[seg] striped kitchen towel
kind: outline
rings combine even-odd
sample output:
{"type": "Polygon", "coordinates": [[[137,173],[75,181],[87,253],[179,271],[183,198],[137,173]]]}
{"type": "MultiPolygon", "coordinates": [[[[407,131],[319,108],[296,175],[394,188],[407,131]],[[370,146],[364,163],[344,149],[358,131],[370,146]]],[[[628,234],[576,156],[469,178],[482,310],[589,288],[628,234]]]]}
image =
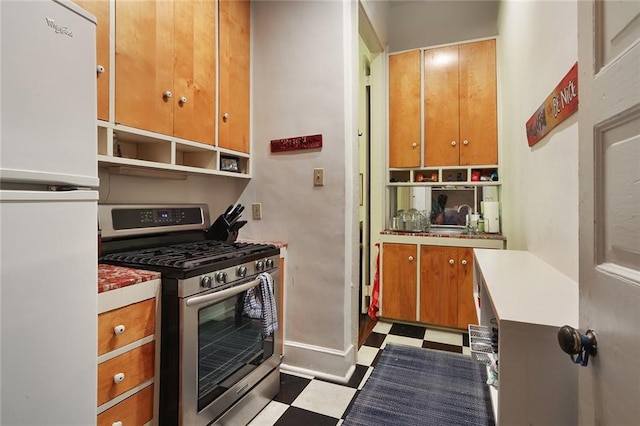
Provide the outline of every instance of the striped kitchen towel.
{"type": "Polygon", "coordinates": [[[256,278],[260,281],[259,285],[248,290],[245,294],[244,305],[244,309],[243,313],[252,318],[261,320],[261,328],[262,333],[265,337],[269,336],[278,329],[278,323],[277,314],[274,291],[274,281],[272,277],[269,273],[262,273],[256,278]]]}

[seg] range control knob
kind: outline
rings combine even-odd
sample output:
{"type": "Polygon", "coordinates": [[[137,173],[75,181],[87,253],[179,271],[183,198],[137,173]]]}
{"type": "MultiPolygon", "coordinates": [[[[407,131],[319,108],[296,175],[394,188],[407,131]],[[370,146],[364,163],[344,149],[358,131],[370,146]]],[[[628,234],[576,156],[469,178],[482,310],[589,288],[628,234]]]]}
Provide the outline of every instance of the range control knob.
{"type": "Polygon", "coordinates": [[[219,283],[223,284],[227,282],[227,273],[225,272],[220,272],[216,274],[216,281],[219,283]]]}
{"type": "Polygon", "coordinates": [[[247,273],[247,267],[243,266],[241,266],[237,268],[237,272],[236,272],[238,277],[245,277],[247,273]]]}
{"type": "Polygon", "coordinates": [[[258,271],[264,271],[265,267],[265,265],[264,261],[260,260],[255,263],[256,269],[258,271]]]}
{"type": "Polygon", "coordinates": [[[212,288],[212,278],[209,276],[205,276],[203,277],[202,277],[200,285],[204,288],[212,288]]]}
{"type": "Polygon", "coordinates": [[[267,259],[265,265],[266,263],[266,268],[269,269],[274,268],[274,260],[272,259],[267,259]]]}

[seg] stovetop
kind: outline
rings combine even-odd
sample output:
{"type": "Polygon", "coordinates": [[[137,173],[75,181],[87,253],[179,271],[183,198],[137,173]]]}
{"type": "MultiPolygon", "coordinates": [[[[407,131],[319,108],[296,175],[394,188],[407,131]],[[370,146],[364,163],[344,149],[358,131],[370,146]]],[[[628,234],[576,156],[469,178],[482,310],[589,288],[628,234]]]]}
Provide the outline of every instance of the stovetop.
{"type": "Polygon", "coordinates": [[[250,261],[272,255],[279,251],[274,245],[243,242],[226,242],[210,240],[203,240],[157,247],[139,249],[108,254],[100,258],[100,262],[125,266],[130,266],[142,269],[158,270],[166,275],[180,275],[191,276],[205,272],[210,272],[230,266],[234,264],[250,261]]]}

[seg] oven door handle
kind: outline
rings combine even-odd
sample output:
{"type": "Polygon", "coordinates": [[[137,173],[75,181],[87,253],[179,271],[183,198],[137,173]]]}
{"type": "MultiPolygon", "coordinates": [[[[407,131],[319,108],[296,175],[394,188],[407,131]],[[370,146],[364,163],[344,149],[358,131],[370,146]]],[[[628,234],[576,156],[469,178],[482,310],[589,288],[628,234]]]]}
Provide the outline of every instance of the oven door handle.
{"type": "Polygon", "coordinates": [[[207,303],[214,303],[232,296],[236,295],[245,291],[260,284],[260,280],[256,279],[247,283],[232,287],[228,289],[200,296],[191,297],[186,300],[186,306],[190,307],[207,303]]]}

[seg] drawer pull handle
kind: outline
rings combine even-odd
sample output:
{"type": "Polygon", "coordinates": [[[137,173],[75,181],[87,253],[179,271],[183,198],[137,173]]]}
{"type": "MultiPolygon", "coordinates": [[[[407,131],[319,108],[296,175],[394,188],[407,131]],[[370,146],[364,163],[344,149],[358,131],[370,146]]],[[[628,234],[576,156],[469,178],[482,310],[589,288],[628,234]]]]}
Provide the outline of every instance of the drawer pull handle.
{"type": "Polygon", "coordinates": [[[120,335],[124,333],[126,328],[125,329],[125,325],[121,324],[114,327],[114,334],[116,335],[120,335]]]}
{"type": "Polygon", "coordinates": [[[117,422],[113,422],[112,425],[113,426],[123,426],[123,425],[122,421],[115,421],[117,422]]]}
{"type": "Polygon", "coordinates": [[[118,384],[125,380],[125,374],[123,373],[116,373],[113,378],[114,384],[118,384]]]}

